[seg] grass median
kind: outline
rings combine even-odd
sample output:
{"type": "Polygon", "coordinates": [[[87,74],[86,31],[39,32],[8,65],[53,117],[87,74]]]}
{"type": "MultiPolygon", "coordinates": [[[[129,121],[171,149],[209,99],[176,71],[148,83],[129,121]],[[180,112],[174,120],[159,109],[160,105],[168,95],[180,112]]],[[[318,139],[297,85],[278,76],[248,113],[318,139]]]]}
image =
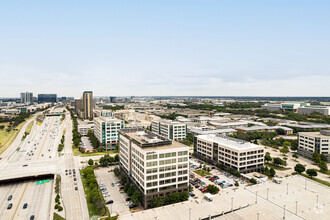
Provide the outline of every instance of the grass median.
{"type": "Polygon", "coordinates": [[[283,171],[290,170],[291,168],[282,167],[276,166],[270,163],[265,163],[265,167],[266,166],[270,168],[272,168],[276,170],[283,171]]]}
{"type": "Polygon", "coordinates": [[[105,202],[102,194],[100,190],[95,176],[94,171],[91,167],[88,167],[79,171],[81,176],[87,203],[89,214],[90,217],[95,216],[109,216],[109,212],[106,206],[105,207],[105,202]]]}
{"type": "Polygon", "coordinates": [[[88,157],[91,156],[100,156],[108,154],[116,154],[119,152],[117,151],[110,151],[98,152],[84,153],[80,152],[77,148],[73,148],[73,152],[74,156],[88,157]]]}
{"type": "Polygon", "coordinates": [[[299,174],[307,178],[315,181],[326,186],[330,187],[330,182],[325,181],[317,178],[315,177],[311,178],[307,175],[303,173],[299,174]]]}
{"type": "Polygon", "coordinates": [[[207,171],[200,169],[202,170],[198,170],[192,171],[199,175],[203,177],[209,175],[213,175],[209,172],[207,171]]]}

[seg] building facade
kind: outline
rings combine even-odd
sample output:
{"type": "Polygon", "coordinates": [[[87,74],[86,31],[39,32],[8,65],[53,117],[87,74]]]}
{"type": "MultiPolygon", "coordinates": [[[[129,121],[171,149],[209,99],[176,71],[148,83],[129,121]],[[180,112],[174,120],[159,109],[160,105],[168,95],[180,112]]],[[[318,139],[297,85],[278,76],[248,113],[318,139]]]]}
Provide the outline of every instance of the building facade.
{"type": "Polygon", "coordinates": [[[299,132],[298,135],[298,146],[297,153],[309,158],[312,158],[312,155],[315,151],[326,156],[327,157],[327,161],[330,162],[330,130],[323,130],[320,132],[299,132]]]}
{"type": "Polygon", "coordinates": [[[49,102],[53,103],[57,102],[57,95],[55,94],[38,94],[38,102],[40,103],[45,102],[49,102]]]}
{"type": "Polygon", "coordinates": [[[33,93],[25,92],[26,93],[22,93],[20,94],[21,102],[22,103],[28,104],[32,104],[33,102],[33,93]]]}
{"type": "Polygon", "coordinates": [[[158,196],[165,198],[169,194],[175,192],[189,191],[189,147],[180,143],[168,139],[162,136],[140,128],[134,128],[130,129],[124,129],[119,132],[119,149],[120,167],[121,169],[140,192],[142,195],[142,204],[144,208],[151,208],[152,199],[158,196]]]}
{"type": "Polygon", "coordinates": [[[97,117],[95,118],[94,119],[94,134],[102,146],[104,146],[107,151],[116,149],[116,144],[118,144],[118,134],[119,130],[124,128],[124,121],[119,119],[107,117],[97,117]]]}
{"type": "Polygon", "coordinates": [[[85,91],[83,94],[83,99],[82,97],[83,103],[83,108],[84,116],[83,118],[87,119],[91,118],[92,120],[93,116],[94,103],[93,98],[93,92],[91,91],[85,91]]]}
{"type": "Polygon", "coordinates": [[[216,136],[217,135],[199,135],[194,138],[194,153],[199,157],[210,160],[215,164],[219,163],[223,165],[228,168],[232,168],[237,171],[245,173],[247,172],[258,171],[264,166],[264,147],[260,145],[252,144],[252,143],[232,138],[216,136]]]}
{"type": "Polygon", "coordinates": [[[156,121],[152,121],[152,132],[154,132],[172,140],[182,140],[186,139],[187,133],[187,125],[183,123],[171,121],[169,120],[154,120],[156,121]]]}
{"type": "Polygon", "coordinates": [[[312,106],[300,107],[298,108],[297,113],[300,114],[305,114],[309,115],[315,112],[320,114],[328,116],[329,114],[330,116],[330,106],[317,106],[313,105],[315,106],[310,105],[312,106]]]}

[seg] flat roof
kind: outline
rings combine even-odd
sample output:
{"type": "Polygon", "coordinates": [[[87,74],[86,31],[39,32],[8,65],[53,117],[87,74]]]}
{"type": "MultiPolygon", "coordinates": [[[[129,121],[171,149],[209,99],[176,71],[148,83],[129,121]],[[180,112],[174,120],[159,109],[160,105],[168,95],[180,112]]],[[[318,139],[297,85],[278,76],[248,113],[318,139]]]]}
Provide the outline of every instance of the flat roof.
{"type": "Polygon", "coordinates": [[[330,136],[322,134],[319,132],[299,132],[299,134],[305,135],[313,137],[328,138],[330,138],[330,136]]]}
{"type": "Polygon", "coordinates": [[[140,144],[139,147],[144,151],[153,151],[160,150],[177,148],[181,148],[185,147],[189,149],[189,147],[185,145],[175,141],[170,140],[157,134],[141,129],[136,130],[132,129],[132,130],[128,129],[123,129],[125,130],[120,131],[136,141],[140,144]],[[128,130],[128,132],[124,132],[126,131],[128,130]]]}
{"type": "Polygon", "coordinates": [[[250,150],[259,148],[264,148],[263,146],[254,144],[249,142],[243,141],[243,140],[225,137],[221,137],[214,135],[200,135],[196,137],[204,140],[217,143],[223,146],[231,148],[237,150],[250,150]]]}

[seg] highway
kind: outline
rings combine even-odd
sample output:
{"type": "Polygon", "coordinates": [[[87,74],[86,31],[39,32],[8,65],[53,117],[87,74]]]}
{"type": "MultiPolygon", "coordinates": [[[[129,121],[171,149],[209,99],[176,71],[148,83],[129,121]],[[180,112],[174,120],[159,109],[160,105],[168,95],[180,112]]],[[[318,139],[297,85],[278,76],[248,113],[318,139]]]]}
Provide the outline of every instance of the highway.
{"type": "MultiPolygon", "coordinates": [[[[11,146],[1,155],[0,168],[5,173],[10,172],[7,176],[24,173],[25,170],[33,170],[33,166],[40,164],[41,169],[47,169],[48,163],[53,170],[57,170],[54,159],[58,156],[57,147],[60,142],[65,127],[65,123],[60,124],[60,116],[46,117],[40,127],[35,120],[36,116],[35,116],[25,124],[17,137],[11,146]],[[28,124],[31,120],[35,121],[30,134],[26,137],[24,141],[20,141],[28,124]],[[13,167],[17,169],[9,169],[13,167]]],[[[0,196],[3,200],[0,206],[0,219],[30,219],[30,216],[34,215],[36,219],[51,219],[52,212],[50,213],[53,202],[52,193],[53,195],[54,182],[52,178],[47,178],[51,181],[45,184],[37,185],[35,180],[27,180],[14,182],[2,183],[0,185],[0,196]],[[24,203],[28,203],[27,209],[23,209],[24,203]],[[12,202],[12,208],[8,210],[7,207],[12,202]],[[9,195],[12,195],[12,199],[7,201],[9,195]]]]}

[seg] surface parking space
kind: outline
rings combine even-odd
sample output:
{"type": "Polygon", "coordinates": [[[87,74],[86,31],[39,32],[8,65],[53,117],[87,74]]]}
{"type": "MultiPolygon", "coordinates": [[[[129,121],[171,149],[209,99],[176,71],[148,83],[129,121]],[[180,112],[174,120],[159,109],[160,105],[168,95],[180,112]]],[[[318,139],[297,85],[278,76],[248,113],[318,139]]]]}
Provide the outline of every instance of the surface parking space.
{"type": "Polygon", "coordinates": [[[109,196],[105,197],[105,201],[113,200],[113,203],[107,205],[108,208],[111,213],[116,213],[119,215],[130,213],[128,206],[127,207],[126,202],[121,194],[119,190],[119,187],[115,184],[119,179],[115,176],[113,172],[107,172],[115,168],[112,166],[109,168],[100,168],[95,170],[95,173],[98,183],[103,183],[103,187],[107,189],[105,194],[109,194],[109,196]]]}

